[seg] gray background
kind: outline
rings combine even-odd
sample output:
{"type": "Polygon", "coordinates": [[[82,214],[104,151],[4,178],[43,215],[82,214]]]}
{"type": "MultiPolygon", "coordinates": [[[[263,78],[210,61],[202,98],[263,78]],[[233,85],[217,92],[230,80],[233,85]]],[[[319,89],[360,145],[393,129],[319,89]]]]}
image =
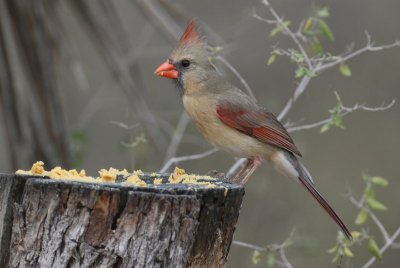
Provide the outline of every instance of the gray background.
{"type": "MultiPolygon", "coordinates": [[[[391,234],[400,224],[399,209],[399,163],[400,109],[398,103],[391,110],[376,113],[356,112],[344,118],[345,130],[335,129],[321,135],[318,129],[296,132],[292,136],[303,155],[303,161],[313,175],[320,190],[342,217],[351,229],[360,229],[353,223],[358,210],[343,196],[350,188],[357,197],[364,187],[360,174],[365,171],[372,175],[380,175],[390,180],[390,188],[377,190],[377,197],[390,208],[387,213],[377,212],[379,217],[391,234]]],[[[119,142],[144,133],[141,126],[130,132],[110,124],[110,119],[134,125],[138,119],[132,114],[129,101],[114,82],[107,83],[111,78],[104,64],[77,21],[73,19],[67,5],[60,7],[68,26],[68,33],[74,42],[88,82],[88,88],[82,89],[68,70],[67,66],[60,66],[64,102],[67,108],[67,118],[71,131],[81,131],[87,135],[84,160],[79,164],[94,176],[97,170],[107,167],[141,169],[145,171],[157,171],[162,167],[165,151],[157,151],[151,142],[138,144],[133,150],[124,149],[119,142]]],[[[309,195],[298,185],[278,174],[265,163],[254,175],[246,186],[246,194],[234,239],[263,246],[284,241],[295,227],[294,245],[287,250],[288,257],[295,267],[336,267],[330,261],[332,256],[325,252],[334,244],[337,231],[336,227],[309,195]]],[[[294,76],[295,65],[281,57],[271,67],[265,64],[274,45],[287,46],[291,44],[289,39],[279,37],[272,39],[268,36],[272,27],[252,18],[252,11],[255,6],[260,15],[267,15],[266,9],[257,1],[182,1],[176,1],[200,21],[205,23],[226,42],[219,44],[215,38],[211,38],[210,43],[224,46],[223,54],[248,82],[260,103],[274,113],[279,113],[296,87],[294,76]]],[[[296,121],[303,119],[305,123],[318,121],[329,116],[328,110],[334,106],[336,101],[333,91],[337,91],[347,107],[359,102],[373,107],[389,102],[393,99],[400,100],[400,47],[379,52],[366,53],[348,62],[353,74],[350,78],[342,77],[336,68],[329,71],[312,80],[306,93],[301,97],[285,120],[296,121]]],[[[324,41],[323,45],[331,53],[340,53],[345,50],[347,45],[354,42],[356,48],[364,46],[366,41],[364,31],[368,30],[376,44],[388,44],[400,38],[400,2],[394,0],[314,1],[272,1],[273,7],[283,16],[293,21],[293,26],[309,14],[313,3],[319,6],[329,5],[331,16],[327,20],[335,36],[335,42],[324,41]]],[[[163,122],[175,126],[183,109],[177,89],[171,82],[153,75],[154,69],[167,58],[174,45],[147,23],[148,19],[135,9],[131,2],[120,0],[116,5],[134,46],[140,43],[143,32],[148,32],[146,43],[138,54],[136,69],[142,80],[143,95],[151,111],[163,122]]],[[[234,162],[234,158],[222,151],[207,158],[178,164],[189,172],[204,173],[214,169],[225,172],[234,162]]],[[[191,123],[176,155],[199,153],[211,149],[191,123]]],[[[227,267],[251,267],[251,250],[232,245],[227,267]]],[[[364,246],[354,248],[355,258],[350,262],[345,262],[343,267],[359,267],[371,257],[364,246]]],[[[399,252],[397,248],[384,254],[384,261],[373,267],[397,267],[399,260],[399,252]]],[[[368,230],[375,235],[378,243],[383,244],[380,235],[373,223],[368,221],[368,230]]],[[[10,171],[5,152],[1,156],[0,166],[2,171],[10,171]]],[[[236,79],[228,75],[232,82],[241,87],[236,79]]],[[[5,141],[1,134],[1,148],[5,148],[5,141]]]]}

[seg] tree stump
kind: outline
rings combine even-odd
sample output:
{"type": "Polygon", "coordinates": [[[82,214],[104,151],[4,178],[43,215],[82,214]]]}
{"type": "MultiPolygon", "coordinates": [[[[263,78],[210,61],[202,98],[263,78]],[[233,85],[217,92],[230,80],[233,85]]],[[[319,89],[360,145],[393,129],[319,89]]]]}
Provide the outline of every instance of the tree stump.
{"type": "MultiPolygon", "coordinates": [[[[87,183],[52,179],[26,175],[0,174],[0,267],[222,267],[226,261],[238,217],[244,191],[242,187],[222,181],[217,181],[217,187],[212,188],[202,185],[180,184],[151,184],[155,178],[147,174],[140,178],[150,185],[146,187],[131,186],[121,183],[87,183]]],[[[168,176],[162,176],[164,183],[168,176]]]]}

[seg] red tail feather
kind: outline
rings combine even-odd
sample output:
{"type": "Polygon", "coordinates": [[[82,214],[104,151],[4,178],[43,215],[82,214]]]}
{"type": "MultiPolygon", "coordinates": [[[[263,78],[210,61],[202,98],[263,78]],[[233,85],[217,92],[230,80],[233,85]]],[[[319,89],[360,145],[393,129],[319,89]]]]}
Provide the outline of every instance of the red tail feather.
{"type": "Polygon", "coordinates": [[[298,178],[303,185],[311,194],[316,200],[319,204],[329,215],[335,222],[340,228],[347,238],[351,241],[352,237],[351,233],[343,222],[332,208],[328,203],[315,188],[309,181],[301,177],[298,178]]]}

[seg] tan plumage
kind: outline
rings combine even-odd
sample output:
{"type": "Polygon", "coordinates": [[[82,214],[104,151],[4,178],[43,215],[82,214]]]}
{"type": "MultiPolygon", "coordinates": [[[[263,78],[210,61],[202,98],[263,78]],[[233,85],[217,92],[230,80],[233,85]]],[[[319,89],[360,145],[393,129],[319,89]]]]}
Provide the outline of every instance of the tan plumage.
{"type": "Polygon", "coordinates": [[[318,202],[342,230],[347,237],[351,240],[351,233],[331,207],[315,188],[314,183],[309,173],[296,157],[301,155],[287,131],[274,115],[265,110],[243,92],[232,85],[222,77],[208,59],[206,48],[206,42],[198,30],[193,20],[186,29],[179,42],[177,47],[172,53],[168,60],[155,71],[156,75],[174,79],[181,90],[183,103],[187,112],[199,130],[208,141],[215,146],[236,155],[247,158],[248,162],[232,180],[243,185],[250,177],[263,160],[267,160],[279,171],[289,177],[299,181],[318,202]]]}

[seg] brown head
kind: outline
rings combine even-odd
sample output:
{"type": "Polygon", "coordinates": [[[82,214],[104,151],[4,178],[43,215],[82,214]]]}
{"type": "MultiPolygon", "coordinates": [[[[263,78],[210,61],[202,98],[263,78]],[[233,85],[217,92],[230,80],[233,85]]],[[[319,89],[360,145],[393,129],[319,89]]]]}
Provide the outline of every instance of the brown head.
{"type": "Polygon", "coordinates": [[[182,35],[177,46],[173,51],[168,59],[155,70],[155,74],[159,76],[176,80],[178,84],[183,90],[183,94],[189,93],[191,91],[196,91],[202,88],[206,81],[209,81],[211,77],[215,76],[216,72],[215,68],[209,61],[206,48],[208,47],[205,39],[202,35],[194,21],[191,21],[182,35]]]}

